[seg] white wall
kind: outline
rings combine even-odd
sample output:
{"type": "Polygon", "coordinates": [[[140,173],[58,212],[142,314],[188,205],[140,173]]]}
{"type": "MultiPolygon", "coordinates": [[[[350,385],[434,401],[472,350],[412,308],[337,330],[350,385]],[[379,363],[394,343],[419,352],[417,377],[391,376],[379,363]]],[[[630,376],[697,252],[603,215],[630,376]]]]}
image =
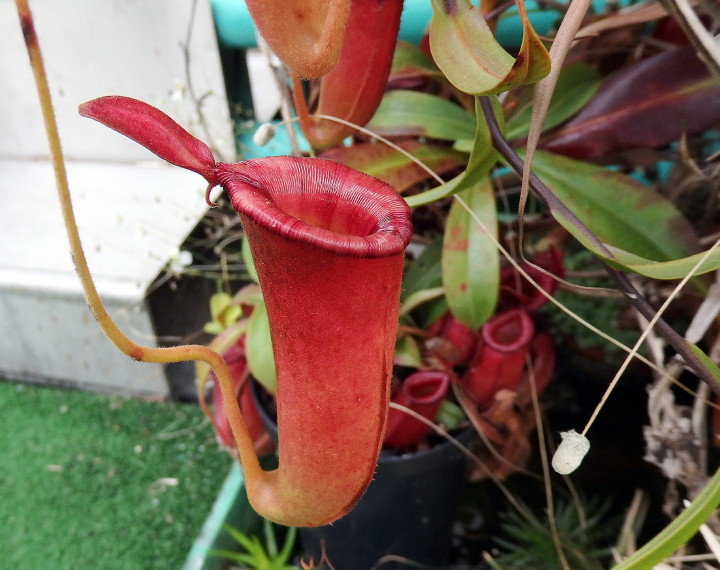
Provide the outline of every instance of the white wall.
{"type": "MultiPolygon", "coordinates": [[[[77,105],[100,95],[120,94],[139,98],[161,108],[197,136],[219,150],[217,159],[234,160],[234,145],[211,14],[207,0],[198,0],[189,50],[190,77],[211,132],[200,129],[196,105],[189,96],[184,49],[192,12],[193,0],[35,0],[30,2],[55,104],[81,236],[101,294],[119,315],[134,313],[126,332],[136,340],[154,344],[152,326],[143,300],[146,289],[206,210],[204,199],[205,182],[198,175],[165,165],[142,147],[91,120],[78,116],[77,105]]],[[[54,380],[90,387],[100,385],[123,392],[164,395],[167,389],[161,366],[134,364],[103,340],[85,307],[66,246],[37,98],[13,0],[0,0],[0,196],[0,311],[23,316],[0,324],[0,373],[11,376],[54,380]],[[80,359],[72,353],[76,344],[82,345],[87,358],[80,359]],[[42,328],[42,346],[32,345],[42,328]],[[143,375],[144,389],[133,385],[143,375]]]]}

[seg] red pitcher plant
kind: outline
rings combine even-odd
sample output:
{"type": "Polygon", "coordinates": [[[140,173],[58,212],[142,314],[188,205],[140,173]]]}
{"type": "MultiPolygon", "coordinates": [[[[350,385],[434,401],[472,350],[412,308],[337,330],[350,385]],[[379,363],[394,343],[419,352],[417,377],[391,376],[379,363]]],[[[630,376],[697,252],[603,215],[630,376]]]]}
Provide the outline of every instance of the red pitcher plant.
{"type": "Polygon", "coordinates": [[[279,469],[267,473],[260,468],[232,386],[222,385],[224,404],[245,473],[249,498],[256,511],[267,518],[292,527],[327,524],[351,509],[371,479],[385,428],[404,250],[412,234],[407,205],[390,186],[337,163],[319,159],[274,157],[231,164],[215,163],[210,150],[160,111],[139,101],[123,97],[105,97],[80,105],[80,112],[128,136],[170,162],[203,175],[211,188],[218,184],[226,190],[247,234],[268,313],[277,375],[277,400],[279,432],[279,469]]]}

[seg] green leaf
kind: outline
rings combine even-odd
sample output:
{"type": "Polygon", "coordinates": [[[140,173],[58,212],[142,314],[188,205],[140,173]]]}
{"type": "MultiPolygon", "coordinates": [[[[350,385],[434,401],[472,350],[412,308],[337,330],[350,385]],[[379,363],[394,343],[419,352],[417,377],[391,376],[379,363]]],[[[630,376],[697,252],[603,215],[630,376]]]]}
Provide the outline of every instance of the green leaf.
{"type": "MultiPolygon", "coordinates": [[[[672,203],[649,188],[620,173],[598,166],[545,152],[537,152],[533,159],[533,170],[544,183],[548,185],[559,199],[600,240],[620,253],[624,251],[635,257],[629,267],[640,264],[637,256],[653,262],[674,260],[694,254],[698,249],[698,239],[692,227],[672,203]]],[[[552,212],[559,222],[589,249],[604,257],[576,225],[551,205],[552,212]]]]}
{"type": "Polygon", "coordinates": [[[444,79],[444,76],[432,59],[416,45],[402,41],[398,41],[396,47],[393,58],[389,81],[396,81],[422,77],[431,77],[437,79],[444,79]]]}
{"type": "MultiPolygon", "coordinates": [[[[600,84],[601,76],[595,68],[582,62],[566,65],[560,73],[558,80],[543,126],[543,130],[548,130],[562,123],[580,111],[596,92],[600,84]]],[[[533,104],[533,89],[529,87],[523,89],[519,99],[507,118],[507,128],[506,139],[512,140],[527,136],[530,123],[533,104]]]]}
{"type": "Polygon", "coordinates": [[[403,288],[401,294],[401,303],[403,304],[414,294],[423,290],[434,289],[442,286],[442,271],[441,266],[442,244],[442,239],[438,236],[424,248],[414,261],[411,262],[403,278],[403,288]]]}
{"type": "Polygon", "coordinates": [[[422,367],[422,357],[420,349],[414,338],[408,335],[400,337],[396,343],[394,355],[394,361],[396,365],[417,368],[422,367]]]}
{"type": "Polygon", "coordinates": [[[222,313],[221,318],[222,322],[226,325],[226,327],[232,324],[238,320],[242,315],[242,310],[240,306],[234,304],[230,304],[226,308],[222,313]]]}
{"type": "Polygon", "coordinates": [[[275,557],[278,553],[277,542],[275,536],[272,522],[267,519],[263,519],[263,533],[265,540],[265,545],[267,553],[271,559],[275,557]]]}
{"type": "Polygon", "coordinates": [[[222,558],[236,562],[250,568],[254,568],[257,562],[254,556],[229,550],[212,550],[208,552],[210,555],[222,558]]]}
{"type": "MultiPolygon", "coordinates": [[[[464,189],[477,184],[487,175],[498,160],[499,155],[494,149],[487,124],[478,100],[476,100],[475,112],[476,116],[472,150],[465,171],[451,180],[430,190],[406,198],[407,205],[414,207],[432,202],[452,195],[464,189]]],[[[502,113],[496,98],[491,98],[500,127],[504,130],[504,121],[502,117],[502,113]]]]}
{"type": "Polygon", "coordinates": [[[232,301],[232,297],[228,294],[223,292],[219,292],[212,295],[210,299],[210,308],[211,316],[213,320],[219,320],[219,317],[221,314],[232,301]]]}
{"type": "Polygon", "coordinates": [[[418,136],[451,141],[460,138],[472,138],[475,130],[475,120],[473,116],[458,105],[444,98],[425,93],[407,90],[393,90],[386,94],[367,128],[384,136],[418,136]]]}
{"type": "Polygon", "coordinates": [[[710,374],[717,383],[720,384],[720,369],[715,362],[708,357],[699,347],[692,343],[687,342],[689,348],[701,362],[706,371],[710,374]]]}
{"type": "Polygon", "coordinates": [[[460,423],[467,419],[461,407],[447,399],[443,399],[439,409],[435,417],[435,422],[444,426],[449,430],[457,429],[459,427],[460,423]]]}
{"type": "Polygon", "coordinates": [[[244,237],[242,240],[241,251],[241,257],[245,266],[249,276],[255,283],[259,282],[258,276],[255,267],[250,248],[248,240],[244,237]]]}
{"type": "Polygon", "coordinates": [[[208,334],[217,335],[223,332],[225,328],[221,322],[217,321],[210,321],[212,322],[205,323],[203,327],[203,331],[208,334]]]}
{"type": "MultiPolygon", "coordinates": [[[[403,289],[401,295],[402,310],[405,315],[408,300],[414,303],[414,295],[423,295],[422,291],[435,290],[442,287],[442,270],[441,266],[442,244],[442,235],[438,237],[425,247],[415,260],[410,263],[403,279],[403,289]]],[[[444,298],[440,297],[433,302],[427,302],[422,305],[413,307],[413,318],[419,327],[424,328],[428,326],[448,309],[444,298]]]]}
{"type": "Polygon", "coordinates": [[[435,288],[419,290],[414,292],[406,297],[400,309],[400,316],[406,315],[422,304],[438,299],[444,295],[444,287],[435,287],[435,288]]]}
{"type": "Polygon", "coordinates": [[[476,218],[483,222],[488,231],[496,235],[497,227],[496,207],[493,187],[489,179],[485,178],[478,184],[462,191],[457,196],[462,199],[472,212],[472,216],[458,200],[453,202],[447,220],[443,243],[442,270],[447,301],[454,316],[468,326],[475,329],[480,327],[494,312],[497,300],[499,281],[499,255],[494,242],[481,225],[477,223],[476,218]]]}
{"type": "MultiPolygon", "coordinates": [[[[281,550],[275,560],[276,562],[284,565],[290,558],[292,554],[296,539],[297,529],[294,527],[289,527],[281,550]]],[[[285,566],[280,567],[285,569],[285,566]]]]}
{"type": "Polygon", "coordinates": [[[270,334],[269,324],[265,305],[263,301],[255,306],[248,320],[246,336],[246,352],[249,369],[254,378],[264,386],[270,393],[274,394],[276,389],[276,376],[270,334]]]}
{"type": "Polygon", "coordinates": [[[241,546],[246,550],[249,551],[253,548],[252,535],[248,535],[243,533],[231,526],[223,522],[223,529],[241,546]]]}
{"type": "Polygon", "coordinates": [[[203,326],[203,331],[209,334],[219,334],[239,320],[242,315],[242,310],[240,306],[235,303],[235,299],[228,294],[223,292],[219,292],[211,296],[209,304],[212,320],[203,326]]]}
{"type": "Polygon", "coordinates": [[[703,489],[693,501],[690,506],[678,515],[660,533],[625,560],[614,566],[612,570],[644,570],[653,567],[665,559],[690,540],[702,524],[709,519],[720,503],[720,469],[713,476],[703,489]]]}
{"type": "Polygon", "coordinates": [[[703,261],[697,269],[694,268],[705,254],[705,252],[698,253],[687,257],[661,262],[646,259],[610,245],[605,244],[609,251],[615,256],[615,260],[620,263],[613,263],[613,260],[607,260],[615,265],[648,277],[665,280],[681,279],[691,273],[696,276],[720,269],[720,250],[716,250],[703,261]]]}
{"type": "Polygon", "coordinates": [[[550,69],[550,60],[547,51],[529,23],[523,1],[516,2],[523,29],[523,40],[516,59],[509,55],[496,40],[485,19],[485,15],[468,0],[432,0],[433,14],[430,25],[430,46],[435,62],[452,84],[460,90],[473,95],[483,95],[499,93],[517,85],[533,83],[545,77],[550,69]]]}

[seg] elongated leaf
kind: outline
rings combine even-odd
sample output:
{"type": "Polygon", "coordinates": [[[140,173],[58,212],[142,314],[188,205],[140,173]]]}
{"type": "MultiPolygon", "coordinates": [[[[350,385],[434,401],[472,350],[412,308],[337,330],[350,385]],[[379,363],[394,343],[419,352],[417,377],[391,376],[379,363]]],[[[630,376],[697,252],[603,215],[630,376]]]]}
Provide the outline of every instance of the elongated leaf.
{"type": "MultiPolygon", "coordinates": [[[[697,238],[692,227],[672,203],[652,190],[621,173],[547,152],[536,152],[533,162],[533,169],[567,207],[604,243],[653,261],[666,261],[687,256],[699,250],[697,238]]],[[[578,228],[568,227],[569,231],[578,237],[584,238],[578,228]]]]}
{"type": "Polygon", "coordinates": [[[717,364],[696,345],[689,342],[687,344],[689,348],[701,362],[701,363],[717,383],[720,384],[720,369],[717,364]]]}
{"type": "Polygon", "coordinates": [[[680,48],[664,52],[628,66],[606,80],[585,108],[543,143],[542,148],[577,158],[599,157],[628,148],[661,146],[678,139],[685,133],[692,134],[700,132],[720,123],[720,82],[713,79],[692,48],[680,48]]]}
{"type": "Polygon", "coordinates": [[[636,273],[657,279],[683,279],[687,274],[701,275],[720,268],[720,249],[713,252],[696,269],[696,266],[701,260],[705,252],[698,253],[693,255],[669,261],[657,261],[646,259],[615,247],[606,244],[609,249],[621,266],[636,273]]]}
{"type": "Polygon", "coordinates": [[[251,279],[256,283],[258,283],[258,278],[249,244],[248,240],[244,237],[242,241],[241,248],[241,257],[248,273],[251,279]]]}
{"type": "Polygon", "coordinates": [[[643,570],[654,567],[689,541],[699,528],[703,524],[709,519],[720,504],[720,468],[715,473],[703,489],[694,499],[691,505],[674,518],[661,532],[626,559],[614,566],[612,570],[643,570]]]}
{"type": "MultiPolygon", "coordinates": [[[[594,68],[584,63],[574,63],[564,67],[560,74],[543,126],[544,131],[550,129],[567,120],[583,108],[599,87],[601,76],[594,68]]],[[[527,136],[530,123],[533,106],[532,89],[526,86],[507,119],[507,139],[512,140],[527,136]]]]}
{"type": "Polygon", "coordinates": [[[137,142],[164,160],[202,175],[207,180],[216,182],[215,173],[215,160],[209,147],[188,132],[170,117],[158,109],[138,100],[122,96],[104,96],[82,103],[78,108],[79,114],[97,121],[137,142]]]}
{"type": "MultiPolygon", "coordinates": [[[[289,527],[281,550],[275,560],[276,563],[285,564],[289,560],[295,545],[297,531],[296,527],[289,527]]],[[[284,566],[281,568],[296,568],[293,566],[284,566]]]]}
{"type": "MultiPolygon", "coordinates": [[[[392,186],[400,193],[420,182],[430,178],[430,174],[406,156],[391,147],[377,143],[359,143],[348,147],[340,146],[325,152],[321,156],[341,163],[382,180],[392,186]]],[[[414,140],[399,143],[398,145],[439,175],[463,167],[467,160],[467,154],[446,147],[422,143],[414,140]]]]}
{"type": "Polygon", "coordinates": [[[247,567],[251,567],[257,563],[255,556],[248,554],[239,553],[232,550],[210,550],[209,553],[212,556],[234,561],[247,567]]]}
{"type": "Polygon", "coordinates": [[[473,217],[458,200],[454,201],[449,212],[443,242],[442,271],[447,301],[454,316],[463,323],[472,328],[479,328],[494,312],[497,300],[499,279],[499,254],[492,239],[476,221],[475,217],[481,220],[489,232],[497,233],[496,207],[493,188],[489,179],[485,178],[477,185],[464,190],[457,194],[473,212],[473,217]]]}
{"type": "Polygon", "coordinates": [[[429,291],[435,291],[442,287],[442,269],[441,265],[442,247],[442,236],[439,236],[427,246],[410,265],[403,278],[403,290],[401,294],[401,309],[403,316],[408,313],[408,306],[412,306],[413,315],[418,327],[425,328],[447,311],[447,304],[443,296],[418,306],[413,304],[418,295],[422,296],[429,291]]]}
{"type": "Polygon", "coordinates": [[[388,82],[393,87],[401,87],[407,83],[416,84],[420,81],[429,78],[444,80],[444,76],[435,63],[430,57],[417,46],[404,41],[398,41],[395,50],[388,82]]]}
{"type": "Polygon", "coordinates": [[[475,95],[484,95],[502,92],[514,86],[536,82],[550,71],[550,61],[547,51],[530,25],[522,0],[516,2],[523,29],[523,40],[516,59],[509,55],[496,40],[480,9],[473,6],[469,0],[432,0],[433,14],[430,26],[430,46],[435,61],[453,85],[460,90],[475,95]]]}
{"type": "Polygon", "coordinates": [[[270,336],[270,332],[266,308],[264,301],[256,304],[248,320],[245,346],[248,364],[251,374],[269,391],[274,394],[276,389],[276,378],[274,361],[270,336]]]}
{"type": "Polygon", "coordinates": [[[403,278],[403,288],[401,294],[401,303],[404,304],[410,296],[418,292],[436,288],[442,286],[442,273],[440,260],[442,255],[442,241],[439,236],[424,248],[414,261],[409,266],[403,278]]]}
{"type": "Polygon", "coordinates": [[[615,266],[657,279],[680,279],[691,273],[697,276],[720,268],[720,250],[716,250],[695,270],[695,266],[705,253],[695,253],[699,248],[697,237],[693,229],[672,203],[641,184],[620,173],[549,153],[537,152],[532,166],[538,175],[579,219],[602,241],[613,257],[610,258],[590,241],[582,230],[561,212],[553,208],[553,214],[564,227],[589,249],[615,266]]]}
{"type": "MultiPolygon", "coordinates": [[[[720,269],[720,252],[714,251],[703,260],[704,252],[668,261],[655,261],[641,257],[607,243],[602,244],[610,253],[609,257],[606,252],[596,247],[594,243],[587,239],[583,232],[577,230],[576,226],[561,213],[554,212],[556,219],[567,229],[589,250],[615,268],[622,269],[640,274],[652,278],[666,280],[681,279],[690,274],[697,276],[720,269]]],[[[700,289],[704,291],[704,285],[695,283],[700,289]]]]}
{"type": "MultiPolygon", "coordinates": [[[[472,148],[465,171],[449,181],[432,189],[417,195],[406,198],[407,203],[412,207],[422,205],[448,196],[477,184],[487,175],[498,160],[499,155],[494,149],[488,128],[478,101],[476,99],[476,108],[475,129],[472,148]]],[[[492,98],[500,128],[504,130],[504,120],[496,100],[492,98]]]]}
{"type": "Polygon", "coordinates": [[[406,90],[395,90],[386,94],[373,118],[366,128],[385,136],[420,136],[444,140],[455,140],[459,138],[472,138],[475,130],[475,118],[459,106],[446,99],[425,93],[406,90]]]}
{"type": "Polygon", "coordinates": [[[421,305],[428,302],[434,301],[440,298],[444,295],[444,288],[440,286],[435,288],[420,290],[415,292],[407,296],[401,307],[400,314],[402,316],[408,314],[421,305]]]}

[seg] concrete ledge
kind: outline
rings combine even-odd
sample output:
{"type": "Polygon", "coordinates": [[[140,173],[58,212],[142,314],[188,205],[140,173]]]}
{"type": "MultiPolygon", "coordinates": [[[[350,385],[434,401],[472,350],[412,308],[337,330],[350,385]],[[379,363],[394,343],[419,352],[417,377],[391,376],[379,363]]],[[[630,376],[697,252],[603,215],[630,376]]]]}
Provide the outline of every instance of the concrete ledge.
{"type": "MultiPolygon", "coordinates": [[[[9,197],[0,213],[0,306],[4,317],[0,322],[0,373],[20,380],[31,378],[135,395],[165,397],[169,392],[162,366],[133,362],[107,341],[87,309],[69,252],[55,192],[52,170],[47,161],[0,161],[0,193],[9,197]]],[[[68,163],[68,174],[82,240],[100,294],[126,334],[138,342],[155,345],[153,327],[144,299],[147,288],[163,268],[207,208],[204,201],[205,182],[195,174],[159,163],[131,164],[74,163],[68,163]]]]}

